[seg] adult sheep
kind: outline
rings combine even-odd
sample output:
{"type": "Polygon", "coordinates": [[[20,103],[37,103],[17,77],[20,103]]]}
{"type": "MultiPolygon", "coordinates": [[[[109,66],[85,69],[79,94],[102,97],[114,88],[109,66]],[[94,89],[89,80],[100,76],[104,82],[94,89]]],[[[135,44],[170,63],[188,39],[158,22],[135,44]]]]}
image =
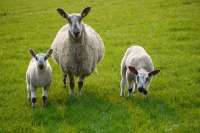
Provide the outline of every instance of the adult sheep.
{"type": "Polygon", "coordinates": [[[66,79],[68,74],[69,79],[70,93],[71,97],[74,93],[74,76],[75,76],[79,77],[78,82],[78,96],[82,95],[81,94],[81,88],[82,88],[85,77],[88,76],[95,71],[96,67],[96,66],[102,59],[104,55],[104,45],[102,40],[100,36],[95,32],[93,28],[82,22],[82,19],[87,16],[91,9],[91,7],[88,7],[83,10],[81,14],[77,13],[69,14],[67,13],[63,10],[59,8],[57,10],[58,12],[62,17],[67,19],[68,23],[59,30],[53,42],[51,47],[54,51],[52,55],[52,56],[55,61],[61,68],[63,73],[63,77],[64,87],[66,87],[66,79]]]}

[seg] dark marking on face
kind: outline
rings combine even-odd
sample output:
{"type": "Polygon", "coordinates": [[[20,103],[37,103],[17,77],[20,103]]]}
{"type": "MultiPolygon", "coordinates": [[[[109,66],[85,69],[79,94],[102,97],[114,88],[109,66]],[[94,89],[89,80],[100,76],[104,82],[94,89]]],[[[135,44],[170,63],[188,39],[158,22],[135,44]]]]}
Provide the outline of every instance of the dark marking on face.
{"type": "Polygon", "coordinates": [[[44,65],[39,65],[39,68],[42,70],[44,67],[44,65]]]}
{"type": "Polygon", "coordinates": [[[146,84],[148,82],[149,78],[148,76],[146,79],[146,84]]]}
{"type": "Polygon", "coordinates": [[[137,80],[139,83],[139,76],[137,76],[137,80]]]}
{"type": "Polygon", "coordinates": [[[140,87],[142,88],[138,88],[138,89],[140,93],[144,92],[144,88],[140,87]]]}
{"type": "Polygon", "coordinates": [[[143,92],[144,95],[147,95],[147,91],[145,89],[143,92]]]}

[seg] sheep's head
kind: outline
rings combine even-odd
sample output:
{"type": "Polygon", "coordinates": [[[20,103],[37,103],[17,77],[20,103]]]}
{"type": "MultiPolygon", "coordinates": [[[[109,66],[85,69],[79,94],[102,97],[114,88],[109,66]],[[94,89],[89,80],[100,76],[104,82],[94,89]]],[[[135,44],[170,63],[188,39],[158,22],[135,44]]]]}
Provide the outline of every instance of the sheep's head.
{"type": "Polygon", "coordinates": [[[67,19],[69,24],[70,30],[71,35],[76,39],[79,39],[81,35],[82,29],[82,18],[86,17],[89,12],[90,12],[91,8],[92,7],[88,7],[84,9],[81,14],[73,13],[75,14],[69,14],[65,12],[65,11],[59,8],[57,10],[62,17],[67,19]]]}
{"type": "Polygon", "coordinates": [[[151,72],[138,72],[134,67],[130,66],[129,65],[129,69],[132,73],[136,75],[136,80],[137,88],[134,89],[138,89],[138,91],[144,94],[144,97],[146,97],[148,91],[148,87],[152,77],[153,76],[160,72],[160,70],[155,70],[151,72]]]}
{"type": "Polygon", "coordinates": [[[29,49],[29,51],[30,55],[36,59],[38,68],[42,70],[42,69],[46,67],[47,64],[46,63],[47,58],[53,53],[53,49],[51,49],[45,54],[37,54],[31,49],[29,49]]]}

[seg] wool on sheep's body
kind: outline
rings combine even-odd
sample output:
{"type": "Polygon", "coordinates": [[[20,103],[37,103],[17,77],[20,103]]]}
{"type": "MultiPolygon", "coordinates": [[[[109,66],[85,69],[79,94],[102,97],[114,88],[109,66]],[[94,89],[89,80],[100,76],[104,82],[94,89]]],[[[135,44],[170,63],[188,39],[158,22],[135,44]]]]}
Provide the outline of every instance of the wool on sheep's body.
{"type": "Polygon", "coordinates": [[[102,61],[102,59],[104,55],[104,45],[102,40],[98,34],[89,26],[86,24],[82,23],[82,34],[80,38],[78,39],[74,39],[70,33],[69,30],[69,24],[66,25],[61,28],[57,34],[55,38],[51,47],[54,51],[52,55],[53,59],[59,64],[64,72],[67,73],[69,72],[76,76],[89,76],[95,70],[96,66],[101,59],[102,61]]]}

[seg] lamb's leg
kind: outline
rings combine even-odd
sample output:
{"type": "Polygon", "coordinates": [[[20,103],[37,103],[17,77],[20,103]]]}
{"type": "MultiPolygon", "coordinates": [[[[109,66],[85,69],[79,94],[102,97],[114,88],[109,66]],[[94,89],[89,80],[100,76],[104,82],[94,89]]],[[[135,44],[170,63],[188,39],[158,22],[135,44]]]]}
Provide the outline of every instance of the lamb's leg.
{"type": "Polygon", "coordinates": [[[85,76],[81,76],[79,77],[78,86],[78,96],[81,96],[81,90],[84,82],[85,76]]]}
{"type": "Polygon", "coordinates": [[[43,92],[42,97],[43,101],[42,106],[44,107],[46,105],[46,101],[50,87],[51,86],[47,86],[43,88],[43,92]]]}
{"type": "Polygon", "coordinates": [[[33,109],[35,107],[36,99],[36,93],[37,87],[36,87],[32,85],[30,87],[31,91],[31,95],[32,105],[33,109]]]}
{"type": "Polygon", "coordinates": [[[124,96],[126,84],[127,80],[126,82],[126,70],[127,69],[123,68],[122,67],[121,72],[122,77],[120,85],[121,89],[121,91],[120,96],[124,96]]]}
{"type": "Polygon", "coordinates": [[[31,97],[31,96],[30,84],[28,84],[27,82],[27,92],[28,94],[27,98],[30,99],[31,97]]]}
{"type": "Polygon", "coordinates": [[[138,92],[137,85],[138,84],[134,83],[134,88],[133,93],[137,93],[138,92]]]}
{"type": "Polygon", "coordinates": [[[70,93],[69,91],[70,96],[73,96],[74,94],[74,86],[75,88],[74,80],[74,76],[72,74],[68,74],[69,78],[70,86],[70,93]]]}
{"type": "Polygon", "coordinates": [[[128,92],[129,90],[127,98],[128,97],[132,97],[133,87],[132,80],[130,79],[128,79],[128,92]]]}
{"type": "Polygon", "coordinates": [[[63,87],[66,88],[66,82],[67,74],[63,74],[63,83],[64,83],[63,87]]]}

